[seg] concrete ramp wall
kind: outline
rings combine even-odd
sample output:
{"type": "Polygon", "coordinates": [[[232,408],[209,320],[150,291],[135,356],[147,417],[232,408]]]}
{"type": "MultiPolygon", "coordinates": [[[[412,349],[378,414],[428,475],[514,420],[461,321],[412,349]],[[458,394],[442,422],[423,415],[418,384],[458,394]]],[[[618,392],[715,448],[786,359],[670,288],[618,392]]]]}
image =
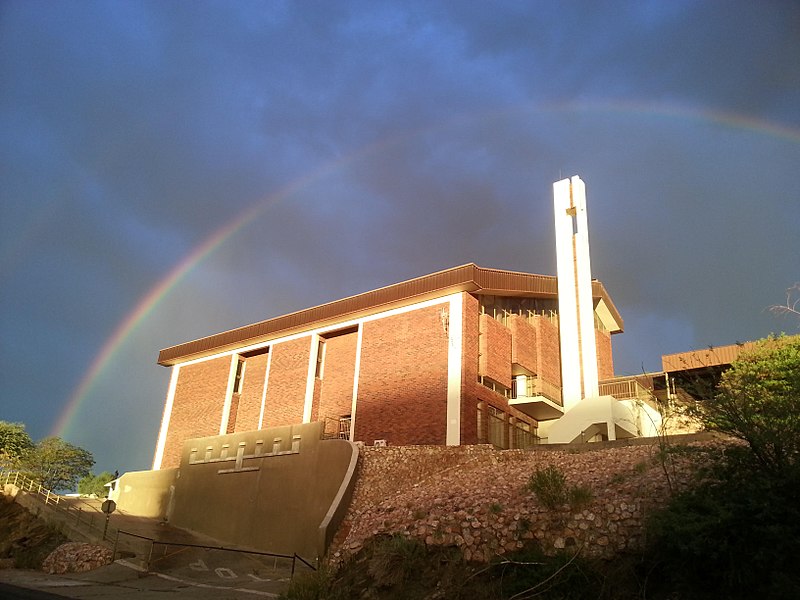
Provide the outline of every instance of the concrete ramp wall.
{"type": "Polygon", "coordinates": [[[114,488],[108,496],[117,503],[118,508],[130,515],[167,520],[171,500],[174,495],[175,485],[179,469],[174,468],[155,471],[137,471],[124,473],[117,481],[114,488]]]}
{"type": "Polygon", "coordinates": [[[288,554],[295,552],[305,558],[321,557],[344,513],[353,485],[358,451],[355,445],[345,440],[322,440],[322,423],[305,424],[189,440],[184,445],[180,470],[175,482],[174,504],[168,517],[171,524],[213,537],[229,544],[288,554]]]}

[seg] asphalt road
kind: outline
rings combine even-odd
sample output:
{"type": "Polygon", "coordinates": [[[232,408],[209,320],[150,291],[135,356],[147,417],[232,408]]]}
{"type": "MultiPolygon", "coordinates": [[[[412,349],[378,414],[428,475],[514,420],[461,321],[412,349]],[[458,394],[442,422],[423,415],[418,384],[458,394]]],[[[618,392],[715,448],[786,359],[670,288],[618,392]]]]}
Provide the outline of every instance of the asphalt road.
{"type": "Polygon", "coordinates": [[[234,600],[264,598],[277,598],[288,586],[290,571],[280,565],[277,571],[268,569],[256,570],[242,562],[227,561],[226,566],[214,567],[213,556],[199,558],[190,557],[176,565],[168,566],[156,572],[143,573],[125,565],[123,560],[88,572],[76,574],[50,575],[40,571],[9,569],[0,571],[0,598],[22,599],[46,599],[69,598],[83,600],[95,600],[109,598],[145,600],[157,598],[163,600],[166,591],[171,599],[234,600]]]}

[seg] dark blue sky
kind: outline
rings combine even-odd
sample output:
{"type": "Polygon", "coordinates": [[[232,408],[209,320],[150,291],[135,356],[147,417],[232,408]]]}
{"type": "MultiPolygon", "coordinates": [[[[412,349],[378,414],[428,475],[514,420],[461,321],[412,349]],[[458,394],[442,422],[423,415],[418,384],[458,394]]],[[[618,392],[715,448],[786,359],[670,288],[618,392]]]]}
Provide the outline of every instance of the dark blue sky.
{"type": "Polygon", "coordinates": [[[800,9],[796,2],[413,2],[38,2],[27,0],[0,3],[0,419],[24,422],[37,440],[57,428],[71,400],[78,406],[58,433],[94,452],[100,470],[149,468],[170,373],[155,363],[160,348],[467,262],[489,267],[554,274],[552,181],[577,173],[587,182],[593,275],[603,281],[625,319],[626,332],[615,337],[616,369],[621,374],[660,369],[660,354],[751,339],[798,326],[766,312],[800,276],[800,9]]]}

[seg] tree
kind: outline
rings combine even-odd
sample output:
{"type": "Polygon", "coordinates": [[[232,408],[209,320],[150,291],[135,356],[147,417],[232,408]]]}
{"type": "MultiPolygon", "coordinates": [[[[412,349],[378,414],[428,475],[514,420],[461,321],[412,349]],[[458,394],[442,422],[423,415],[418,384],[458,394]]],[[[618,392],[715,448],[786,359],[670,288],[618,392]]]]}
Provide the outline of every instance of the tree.
{"type": "Polygon", "coordinates": [[[114,479],[114,475],[108,471],[104,471],[97,476],[90,474],[82,478],[78,483],[78,487],[77,489],[80,494],[89,495],[93,494],[100,497],[107,497],[108,488],[105,487],[106,484],[114,479]]]}
{"type": "Polygon", "coordinates": [[[649,565],[651,569],[648,580],[685,598],[795,598],[800,587],[800,556],[795,549],[800,535],[800,460],[800,336],[767,338],[757,343],[754,349],[742,353],[721,378],[716,392],[698,403],[697,414],[707,429],[722,432],[746,442],[746,446],[728,447],[719,460],[709,464],[703,479],[689,489],[673,497],[666,509],[651,515],[647,531],[649,565]]]}
{"type": "Polygon", "coordinates": [[[15,468],[24,454],[33,448],[34,444],[25,429],[25,425],[21,423],[12,423],[4,421],[0,421],[0,467],[5,468],[15,468]]]}
{"type": "Polygon", "coordinates": [[[795,466],[800,454],[800,336],[783,337],[761,340],[753,350],[743,353],[722,376],[716,394],[697,404],[698,416],[707,428],[727,434],[747,442],[754,458],[762,467],[774,474],[782,473],[786,468],[795,466]]]}
{"type": "Polygon", "coordinates": [[[32,478],[40,481],[43,486],[54,491],[70,490],[75,489],[78,481],[89,474],[95,461],[91,453],[84,449],[69,443],[57,437],[48,437],[41,441],[25,455],[22,462],[32,478]]]}

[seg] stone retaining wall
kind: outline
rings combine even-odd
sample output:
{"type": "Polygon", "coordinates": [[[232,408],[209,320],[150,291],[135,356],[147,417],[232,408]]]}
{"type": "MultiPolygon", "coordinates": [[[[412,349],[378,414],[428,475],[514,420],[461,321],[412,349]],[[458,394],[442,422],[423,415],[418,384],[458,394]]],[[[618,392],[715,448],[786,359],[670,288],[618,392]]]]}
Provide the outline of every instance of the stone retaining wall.
{"type": "Polygon", "coordinates": [[[710,452],[719,451],[722,441],[691,441],[681,446],[686,451],[669,454],[668,478],[656,443],[654,439],[643,445],[566,446],[559,449],[499,451],[490,446],[427,446],[362,448],[358,478],[351,506],[328,555],[334,565],[358,551],[371,536],[397,533],[418,538],[429,545],[456,545],[462,549],[467,560],[484,561],[520,548],[535,539],[546,553],[580,548],[585,556],[609,558],[618,552],[641,547],[644,521],[649,512],[664,505],[673,490],[684,487],[697,467],[706,461],[710,452]],[[566,505],[557,510],[546,509],[526,486],[533,472],[552,464],[565,474],[568,485],[589,487],[593,499],[575,511],[566,505]]]}

